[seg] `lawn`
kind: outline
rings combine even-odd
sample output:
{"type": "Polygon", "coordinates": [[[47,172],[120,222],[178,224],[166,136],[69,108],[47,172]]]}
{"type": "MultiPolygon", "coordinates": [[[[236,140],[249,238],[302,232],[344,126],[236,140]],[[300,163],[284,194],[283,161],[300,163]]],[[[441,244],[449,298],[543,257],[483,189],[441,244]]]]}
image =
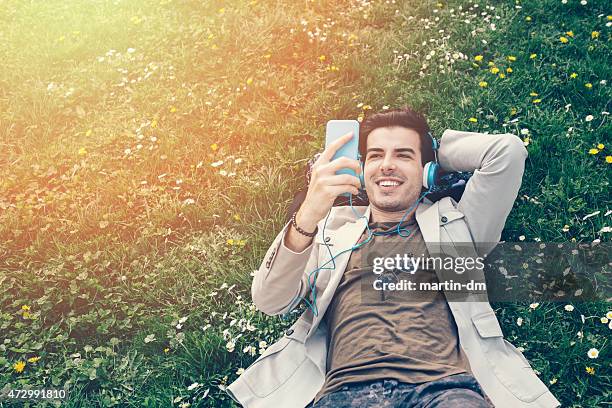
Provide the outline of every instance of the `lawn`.
{"type": "MultiPolygon", "coordinates": [[[[304,165],[323,146],[325,123],[332,118],[361,120],[371,112],[407,105],[424,112],[436,137],[446,129],[515,134],[523,139],[529,154],[520,193],[502,236],[505,241],[609,243],[612,221],[610,190],[612,167],[610,60],[612,8],[605,0],[428,1],[308,0],[291,1],[91,0],[29,2],[6,0],[0,2],[0,390],[68,387],[67,407],[131,406],[235,407],[223,390],[292,322],[259,313],[250,300],[250,281],[270,243],[285,223],[285,213],[296,191],[304,187],[304,165]]],[[[521,349],[555,396],[567,407],[598,407],[610,402],[610,336],[612,309],[609,302],[508,302],[493,304],[507,339],[521,349]]],[[[0,406],[60,406],[57,402],[0,401],[0,406]]]]}

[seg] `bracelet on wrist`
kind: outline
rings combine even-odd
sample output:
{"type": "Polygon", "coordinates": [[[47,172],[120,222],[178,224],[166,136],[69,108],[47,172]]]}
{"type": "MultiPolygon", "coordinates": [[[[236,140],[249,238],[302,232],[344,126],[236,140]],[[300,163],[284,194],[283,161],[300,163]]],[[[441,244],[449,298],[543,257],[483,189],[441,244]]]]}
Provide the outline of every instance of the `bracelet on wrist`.
{"type": "Polygon", "coordinates": [[[291,223],[298,233],[311,238],[315,236],[318,231],[318,226],[314,228],[316,229],[311,233],[307,232],[298,226],[296,222],[296,217],[297,211],[292,214],[291,221],[291,223]]]}

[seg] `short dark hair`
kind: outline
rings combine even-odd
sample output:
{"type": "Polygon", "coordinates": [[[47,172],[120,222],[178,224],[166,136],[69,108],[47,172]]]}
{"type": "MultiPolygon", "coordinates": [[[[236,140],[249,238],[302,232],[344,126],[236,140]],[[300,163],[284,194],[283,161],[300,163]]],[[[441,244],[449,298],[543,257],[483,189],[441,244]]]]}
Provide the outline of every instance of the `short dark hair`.
{"type": "Polygon", "coordinates": [[[428,162],[434,160],[434,156],[431,139],[429,135],[430,129],[424,116],[420,113],[415,111],[409,107],[405,107],[378,112],[367,116],[360,126],[359,145],[359,152],[364,163],[366,158],[367,140],[370,133],[377,128],[392,127],[402,127],[414,130],[420,135],[421,160],[423,165],[428,162]]]}

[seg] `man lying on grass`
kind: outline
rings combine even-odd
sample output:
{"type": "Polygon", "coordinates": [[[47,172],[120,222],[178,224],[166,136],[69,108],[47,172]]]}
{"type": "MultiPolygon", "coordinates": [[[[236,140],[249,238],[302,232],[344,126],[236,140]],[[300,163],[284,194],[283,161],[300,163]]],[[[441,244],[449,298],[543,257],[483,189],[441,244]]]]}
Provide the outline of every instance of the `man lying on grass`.
{"type": "MultiPolygon", "coordinates": [[[[335,172],[342,168],[352,168],[358,175],[362,171],[359,161],[346,158],[332,159],[337,149],[351,138],[349,134],[327,147],[314,165],[306,197],[294,217],[276,237],[254,278],[251,297],[259,309],[269,315],[288,314],[296,305],[295,299],[308,299],[309,306],[296,323],[227,389],[231,396],[246,407],[500,407],[556,407],[560,404],[539,379],[521,352],[505,340],[495,314],[486,298],[470,295],[457,297],[445,289],[430,292],[429,296],[419,296],[416,291],[376,290],[371,283],[376,280],[390,283],[400,275],[422,283],[440,283],[448,271],[422,263],[410,270],[373,273],[372,254],[393,257],[399,244],[413,255],[429,257],[451,254],[456,257],[483,257],[495,247],[520,187],[527,153],[520,138],[510,134],[486,134],[446,130],[439,143],[438,160],[443,170],[473,172],[458,203],[448,196],[434,202],[423,198],[423,164],[434,159],[432,140],[424,117],[408,108],[374,113],[360,125],[360,147],[368,206],[332,206],[341,193],[358,194],[359,178],[335,172]]],[[[472,275],[484,280],[481,268],[472,275]]]]}

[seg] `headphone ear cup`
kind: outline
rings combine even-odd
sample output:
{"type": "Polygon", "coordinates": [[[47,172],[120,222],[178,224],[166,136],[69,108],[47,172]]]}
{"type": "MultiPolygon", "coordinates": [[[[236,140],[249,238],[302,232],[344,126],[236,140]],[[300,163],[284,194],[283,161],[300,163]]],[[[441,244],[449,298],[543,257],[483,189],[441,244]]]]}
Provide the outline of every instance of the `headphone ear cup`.
{"type": "Polygon", "coordinates": [[[440,167],[436,162],[429,162],[425,164],[423,171],[423,187],[427,189],[433,189],[438,182],[439,171],[440,167]]]}

